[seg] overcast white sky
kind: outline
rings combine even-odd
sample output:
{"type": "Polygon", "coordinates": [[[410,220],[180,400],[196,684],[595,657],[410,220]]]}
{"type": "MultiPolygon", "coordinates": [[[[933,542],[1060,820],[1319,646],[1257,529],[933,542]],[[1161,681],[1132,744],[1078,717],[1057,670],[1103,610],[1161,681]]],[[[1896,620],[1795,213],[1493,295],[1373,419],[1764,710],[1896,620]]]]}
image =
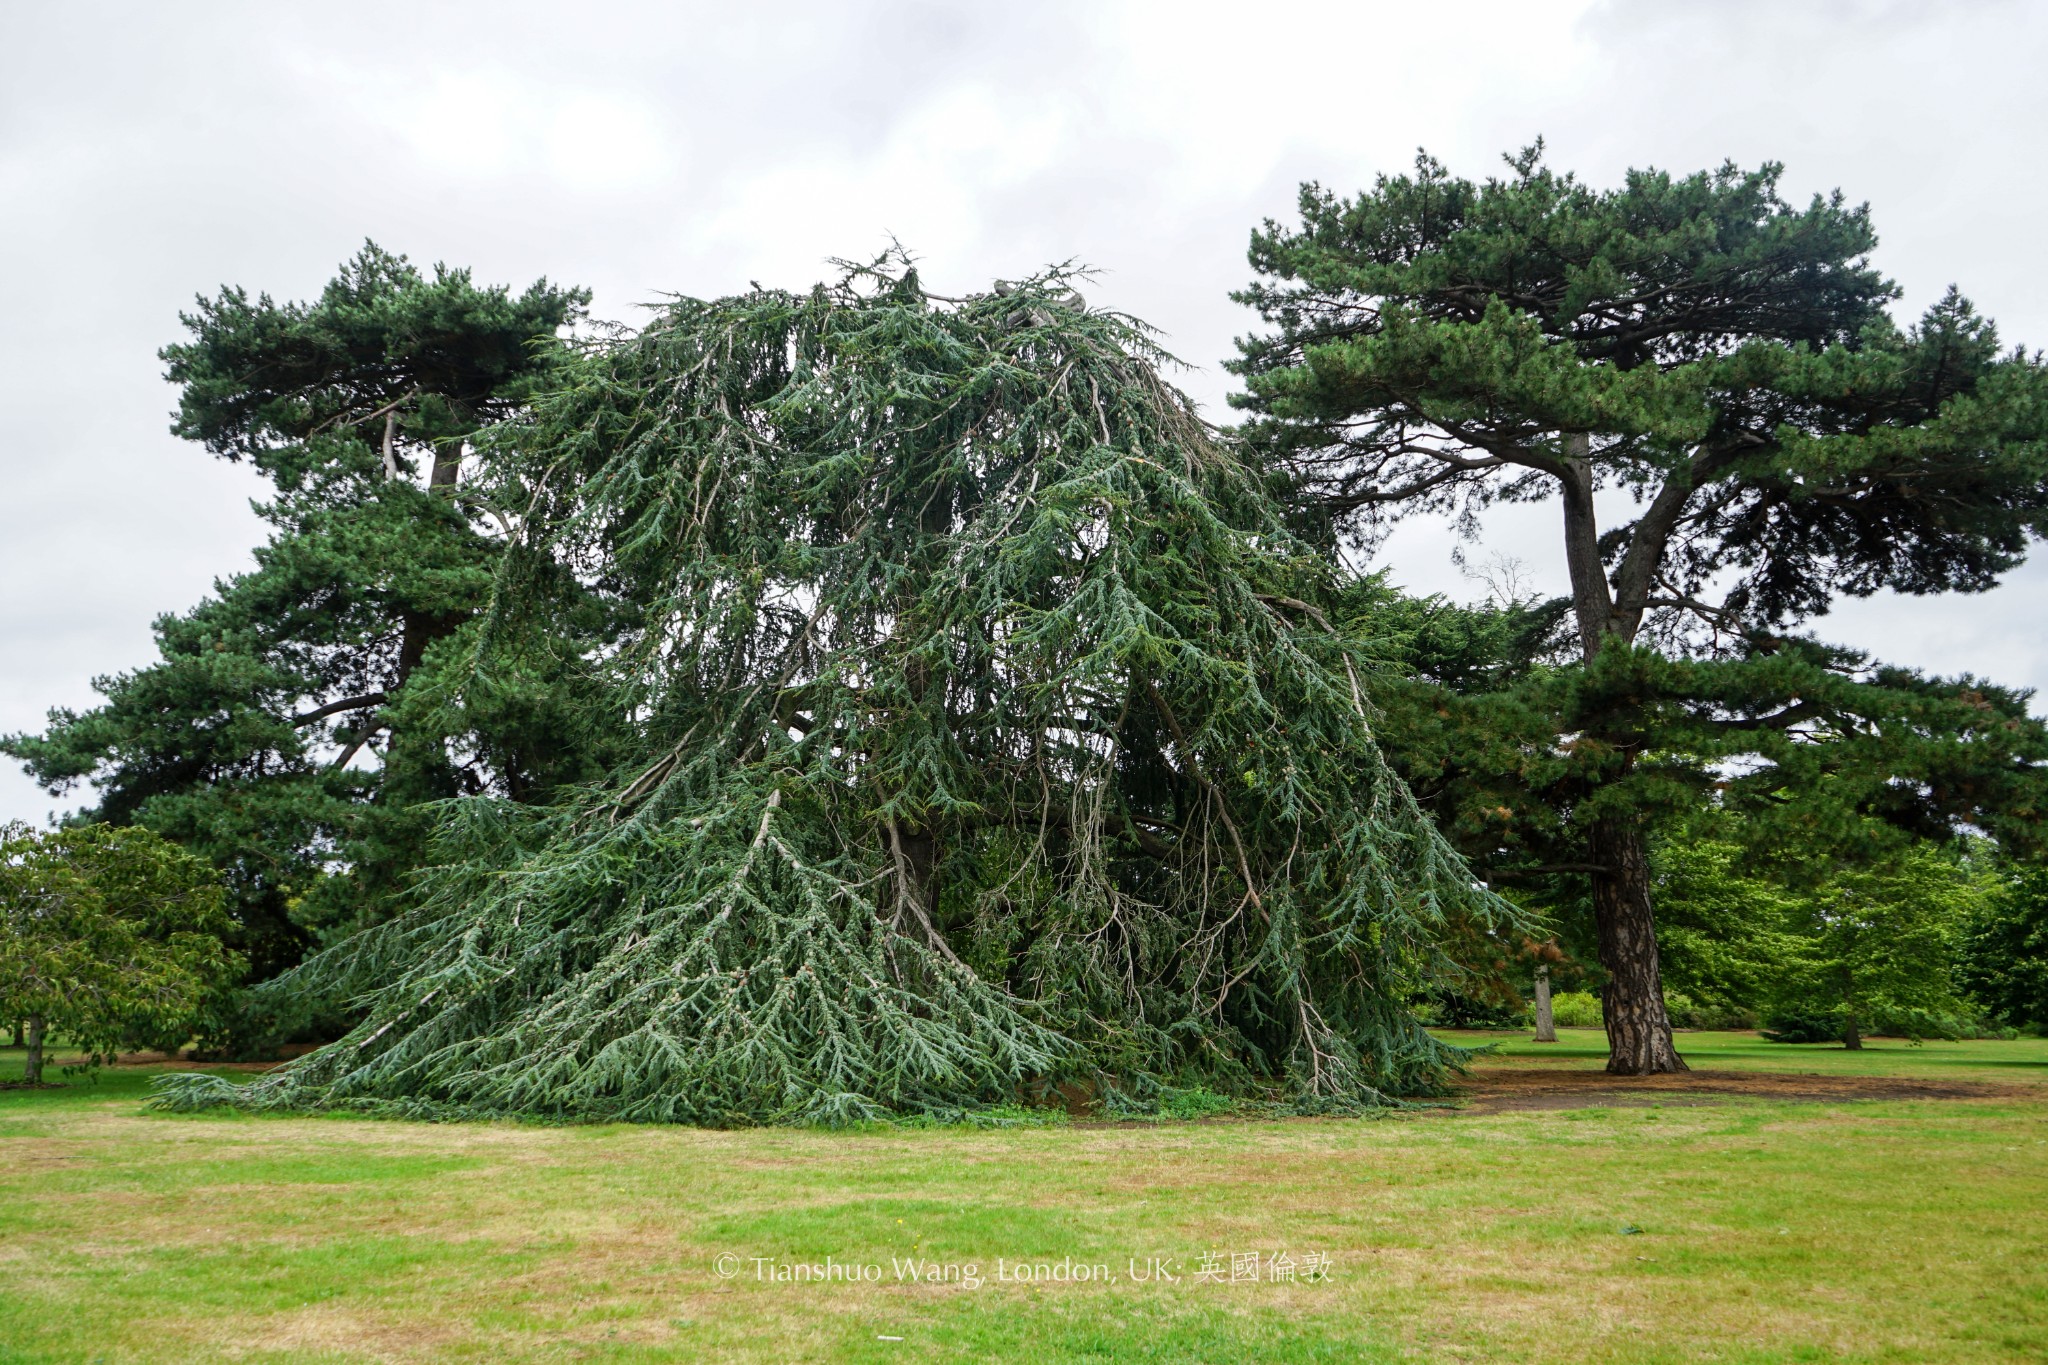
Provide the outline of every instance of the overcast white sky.
{"type": "MultiPolygon", "coordinates": [[[[1792,198],[1838,186],[1875,208],[1882,266],[1904,284],[1914,314],[1953,279],[2017,341],[2048,346],[2047,217],[2048,7],[2036,4],[1722,3],[1128,3],[436,4],[0,3],[0,285],[0,732],[39,727],[48,706],[91,704],[90,677],[148,663],[152,617],[188,607],[248,560],[261,529],[246,506],[257,482],[165,433],[172,397],[155,358],[193,294],[233,282],[286,299],[312,295],[366,236],[422,262],[469,264],[484,281],[524,284],[540,274],[594,287],[598,315],[630,319],[653,294],[809,284],[831,256],[871,254],[895,236],[922,256],[926,280],[947,293],[1073,257],[1102,269],[1090,299],[1149,318],[1194,368],[1185,384],[1221,417],[1231,339],[1251,322],[1226,296],[1245,280],[1246,234],[1264,216],[1286,216],[1303,178],[1348,191],[1410,163],[1419,144],[1474,177],[1540,133],[1555,164],[1608,184],[1627,168],[1783,160],[1792,198]]],[[[1985,597],[1849,602],[1819,631],[1911,666],[2048,685],[2047,555],[1985,597]]],[[[1417,525],[1396,536],[1385,558],[1411,589],[1480,595],[1452,566],[1443,529],[1417,525]]],[[[1538,587],[1559,583],[1553,508],[1528,508],[1492,523],[1489,544],[1526,560],[1538,587]]],[[[41,819],[55,804],[10,766],[0,771],[0,815],[41,819]]]]}

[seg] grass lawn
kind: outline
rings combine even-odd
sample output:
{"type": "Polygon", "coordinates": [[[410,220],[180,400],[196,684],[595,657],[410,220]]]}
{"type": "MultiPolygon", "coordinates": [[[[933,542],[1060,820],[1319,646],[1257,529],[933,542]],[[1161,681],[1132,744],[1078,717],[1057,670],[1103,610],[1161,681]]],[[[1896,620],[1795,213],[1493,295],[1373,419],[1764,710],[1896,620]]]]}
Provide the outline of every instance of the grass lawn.
{"type": "MultiPolygon", "coordinates": [[[[1681,1040],[1696,1068],[1938,1078],[1959,1083],[1960,1098],[1809,1103],[1645,1093],[1605,1107],[1405,1115],[1379,1119],[1003,1130],[745,1131],[159,1116],[140,1110],[148,1073],[127,1067],[60,1091],[0,1092],[0,1361],[1116,1361],[2037,1361],[2048,1358],[2048,1041],[1873,1046],[1861,1053],[1767,1045],[1748,1035],[1691,1034],[1681,1040]],[[1106,1265],[1109,1283],[1000,1281],[998,1260],[1106,1265]],[[825,1260],[878,1267],[879,1281],[777,1282],[770,1267],[825,1260]],[[981,1286],[900,1282],[891,1259],[979,1266],[981,1286]],[[1230,1253],[1261,1253],[1256,1281],[1230,1283],[1230,1253]],[[1133,1282],[1154,1256],[1180,1279],[1133,1282]],[[1295,1282],[1273,1282],[1272,1254],[1293,1258],[1295,1282]],[[1329,1258],[1328,1279],[1304,1282],[1310,1253],[1329,1258]],[[1215,1253],[1224,1283],[1198,1278],[1204,1254],[1215,1253]]],[[[1600,1034],[1568,1031],[1553,1048],[1512,1041],[1478,1073],[1599,1066],[1600,1034]]],[[[18,1074],[18,1052],[0,1051],[0,1075],[18,1074]]]]}
{"type": "MultiPolygon", "coordinates": [[[[1761,1071],[1829,1076],[1875,1076],[2002,1083],[2048,1083],[2048,1039],[1914,1043],[1896,1038],[1867,1038],[1861,1051],[1847,1051],[1838,1044],[1793,1045],[1768,1043],[1756,1033],[1682,1032],[1676,1035],[1679,1053],[1695,1066],[1716,1070],[1761,1071]]],[[[1444,1030],[1439,1035],[1460,1045],[1493,1044],[1499,1053],[1483,1065],[1513,1067],[1534,1065],[1601,1070],[1608,1058],[1604,1032],[1597,1028],[1559,1028],[1557,1044],[1534,1044],[1527,1030],[1508,1031],[1444,1030]]]]}

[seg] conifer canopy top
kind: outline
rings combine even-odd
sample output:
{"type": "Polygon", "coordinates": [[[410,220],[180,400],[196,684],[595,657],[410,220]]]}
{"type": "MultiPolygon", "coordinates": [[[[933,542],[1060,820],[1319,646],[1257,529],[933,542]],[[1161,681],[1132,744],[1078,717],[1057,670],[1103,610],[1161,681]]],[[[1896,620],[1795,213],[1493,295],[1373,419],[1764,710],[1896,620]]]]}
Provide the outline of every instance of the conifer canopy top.
{"type": "Polygon", "coordinates": [[[1339,586],[1326,560],[1291,536],[1258,485],[1157,370],[1164,358],[1133,320],[1085,308],[1064,271],[954,301],[927,295],[907,261],[893,257],[808,292],[673,301],[645,331],[599,342],[525,421],[496,433],[493,501],[528,508],[474,666],[487,677],[498,641],[544,632],[588,636],[587,667],[641,756],[613,780],[545,809],[482,796],[446,805],[438,865],[412,911],[333,948],[266,989],[347,991],[367,1010],[353,1034],[244,1089],[188,1075],[167,1082],[166,1102],[730,1123],[971,1112],[1071,1084],[1126,1105],[1190,1081],[1315,1108],[1346,1108],[1432,1088],[1455,1057],[1412,1019],[1407,1002],[1443,970],[1442,931],[1501,916],[1383,762],[1373,738],[1369,661],[1356,631],[1333,615],[1339,586]],[[587,622],[593,588],[612,613],[602,631],[587,622]]]}

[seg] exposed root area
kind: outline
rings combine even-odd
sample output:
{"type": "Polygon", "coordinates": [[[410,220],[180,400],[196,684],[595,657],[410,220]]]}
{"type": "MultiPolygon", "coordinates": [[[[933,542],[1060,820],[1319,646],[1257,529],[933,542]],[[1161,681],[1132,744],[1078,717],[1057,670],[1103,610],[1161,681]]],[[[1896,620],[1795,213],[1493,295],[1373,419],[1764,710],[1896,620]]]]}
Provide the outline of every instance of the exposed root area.
{"type": "Polygon", "coordinates": [[[1478,1113],[1717,1102],[1731,1097],[1818,1103],[1858,1100],[1944,1099],[1949,1100],[1988,1100],[2039,1096],[2040,1087],[1979,1082],[1864,1076],[1828,1076],[1768,1072],[1704,1071],[1636,1077],[1618,1076],[1597,1069],[1541,1069],[1516,1067],[1480,1070],[1465,1078],[1456,1089],[1466,1112],[1478,1113]]]}

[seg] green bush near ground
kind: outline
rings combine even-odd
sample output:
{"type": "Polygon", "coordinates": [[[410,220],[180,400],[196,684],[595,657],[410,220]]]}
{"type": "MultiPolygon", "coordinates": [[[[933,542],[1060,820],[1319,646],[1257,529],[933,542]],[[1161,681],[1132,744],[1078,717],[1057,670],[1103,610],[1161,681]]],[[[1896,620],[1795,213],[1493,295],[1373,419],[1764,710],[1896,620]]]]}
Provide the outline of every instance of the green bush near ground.
{"type": "Polygon", "coordinates": [[[1757,1027],[1759,1019],[1756,1011],[1740,1007],[1708,1003],[1698,1003],[1682,993],[1666,992],[1667,1011],[1675,1028],[1691,1030],[1723,1031],[1752,1029],[1757,1027]]]}
{"type": "Polygon", "coordinates": [[[1561,1027],[1588,1028],[1601,1026],[1604,1022],[1600,1000],[1590,992],[1579,991],[1557,993],[1552,1000],[1553,1023],[1561,1027]]]}

